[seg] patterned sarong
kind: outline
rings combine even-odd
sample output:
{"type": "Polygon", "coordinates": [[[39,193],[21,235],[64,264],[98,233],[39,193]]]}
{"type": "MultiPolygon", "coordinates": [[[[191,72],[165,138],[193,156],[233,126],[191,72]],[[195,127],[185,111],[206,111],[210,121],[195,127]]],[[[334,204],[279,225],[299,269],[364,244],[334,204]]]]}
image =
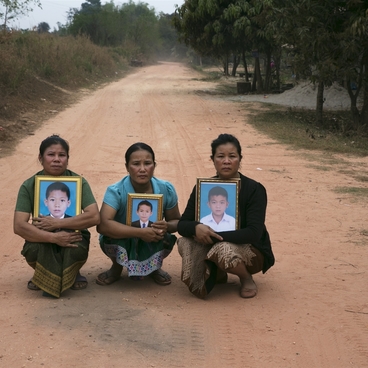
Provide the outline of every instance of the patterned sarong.
{"type": "Polygon", "coordinates": [[[181,279],[188,287],[191,293],[200,298],[205,298],[213,288],[216,283],[218,271],[230,269],[236,267],[240,262],[244,262],[248,266],[252,265],[252,258],[256,256],[251,249],[249,244],[240,245],[227,242],[220,242],[213,245],[203,245],[190,238],[183,237],[177,240],[179,254],[182,256],[182,270],[181,279]]]}
{"type": "Polygon", "coordinates": [[[36,243],[26,242],[21,253],[25,257],[27,262],[34,270],[34,274],[31,281],[42,290],[58,298],[62,292],[70,288],[74,284],[77,274],[87,260],[89,247],[89,240],[83,238],[82,242],[78,242],[78,248],[73,248],[61,247],[55,244],[45,243],[36,243]]]}
{"type": "Polygon", "coordinates": [[[101,250],[110,258],[115,259],[117,263],[126,268],[129,276],[146,276],[159,269],[162,267],[163,261],[171,252],[176,242],[176,236],[167,233],[162,241],[149,243],[145,242],[139,238],[117,239],[114,239],[103,236],[100,240],[101,250]]]}

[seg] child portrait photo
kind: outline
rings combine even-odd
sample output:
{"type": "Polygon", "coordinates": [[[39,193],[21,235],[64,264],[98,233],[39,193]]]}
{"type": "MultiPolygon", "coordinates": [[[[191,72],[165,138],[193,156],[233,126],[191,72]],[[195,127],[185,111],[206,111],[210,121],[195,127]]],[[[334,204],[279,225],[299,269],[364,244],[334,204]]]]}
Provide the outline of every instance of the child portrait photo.
{"type": "Polygon", "coordinates": [[[236,179],[232,180],[221,181],[217,179],[207,179],[197,178],[197,204],[196,213],[197,221],[209,226],[216,232],[236,230],[238,227],[238,196],[239,180],[236,179]]]}
{"type": "Polygon", "coordinates": [[[39,215],[48,216],[61,219],[63,218],[72,217],[80,214],[81,208],[81,177],[58,177],[36,176],[35,183],[35,194],[34,217],[38,217],[39,215]]]}
{"type": "Polygon", "coordinates": [[[157,221],[162,220],[162,204],[163,194],[154,195],[156,194],[141,194],[129,193],[128,198],[127,215],[126,224],[130,226],[143,228],[146,227],[150,227],[153,223],[157,221]]]}

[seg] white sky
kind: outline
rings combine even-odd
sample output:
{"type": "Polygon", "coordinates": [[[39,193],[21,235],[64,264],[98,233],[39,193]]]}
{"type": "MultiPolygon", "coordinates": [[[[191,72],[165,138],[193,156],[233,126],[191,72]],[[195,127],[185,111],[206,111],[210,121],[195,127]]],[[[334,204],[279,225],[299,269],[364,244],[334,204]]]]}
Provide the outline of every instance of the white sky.
{"type": "MultiPolygon", "coordinates": [[[[75,8],[80,9],[82,3],[87,2],[82,0],[41,0],[42,9],[32,5],[33,11],[29,12],[27,16],[23,16],[9,23],[10,26],[23,29],[31,28],[38,25],[39,23],[44,22],[48,23],[51,27],[50,31],[57,27],[57,21],[64,25],[67,21],[67,13],[70,8],[75,8]]],[[[184,3],[184,0],[146,0],[141,3],[147,3],[150,7],[154,7],[157,14],[161,12],[169,14],[174,13],[176,4],[180,6],[184,3]]],[[[130,1],[128,0],[114,0],[114,5],[121,5],[130,1]]],[[[101,0],[102,5],[110,1],[101,0]]],[[[137,4],[139,0],[133,0],[133,2],[137,4]]]]}

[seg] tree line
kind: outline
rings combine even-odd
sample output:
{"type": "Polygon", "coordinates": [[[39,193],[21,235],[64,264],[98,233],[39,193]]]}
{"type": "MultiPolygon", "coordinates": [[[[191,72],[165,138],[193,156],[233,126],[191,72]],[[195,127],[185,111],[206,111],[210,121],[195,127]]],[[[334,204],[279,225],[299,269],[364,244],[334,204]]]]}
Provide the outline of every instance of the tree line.
{"type": "Polygon", "coordinates": [[[161,13],[157,15],[154,8],[145,3],[141,2],[135,3],[131,0],[121,5],[115,5],[113,1],[102,5],[100,0],[88,0],[82,4],[80,9],[70,9],[68,16],[68,21],[66,26],[59,25],[59,34],[70,34],[76,36],[81,34],[86,35],[90,38],[92,42],[101,46],[118,47],[129,57],[136,59],[143,59],[147,60],[158,55],[162,57],[179,56],[185,56],[185,49],[179,44],[176,30],[172,27],[171,22],[172,15],[161,13]]]}
{"type": "MultiPolygon", "coordinates": [[[[247,60],[252,56],[254,70],[252,76],[252,88],[259,93],[269,92],[275,80],[277,88],[280,89],[280,70],[283,61],[287,58],[293,74],[297,77],[310,80],[318,86],[316,106],[316,118],[318,123],[323,123],[324,88],[337,81],[346,88],[350,97],[350,109],[355,130],[368,125],[368,0],[185,0],[184,4],[176,9],[174,14],[156,14],[154,9],[145,3],[130,1],[121,5],[115,5],[113,1],[103,4],[98,0],[87,0],[78,8],[69,9],[67,25],[58,24],[58,29],[53,32],[59,35],[85,35],[96,45],[112,47],[127,58],[148,60],[158,54],[165,57],[176,55],[185,56],[188,50],[184,45],[188,46],[201,56],[215,58],[223,62],[224,72],[228,74],[230,59],[233,66],[232,75],[240,63],[244,66],[245,79],[249,79],[247,60]],[[265,60],[265,70],[261,73],[261,60],[265,60]],[[358,96],[363,100],[362,105],[358,105],[358,96]],[[183,43],[182,47],[178,43],[178,39],[183,43]]],[[[5,10],[0,15],[5,29],[8,20],[28,10],[32,4],[40,6],[40,0],[0,0],[0,4],[5,10]]],[[[38,33],[46,32],[50,29],[45,21],[38,25],[38,33]]]]}
{"type": "MultiPolygon", "coordinates": [[[[187,48],[179,43],[177,33],[172,24],[172,15],[161,13],[157,15],[154,8],[143,2],[135,3],[131,0],[121,5],[115,5],[113,1],[103,4],[98,0],[87,0],[82,3],[80,8],[70,8],[67,17],[67,24],[58,23],[58,29],[53,30],[53,34],[63,36],[70,35],[77,36],[81,35],[86,36],[96,45],[119,48],[121,53],[128,58],[141,58],[147,61],[158,57],[181,57],[185,56],[187,48]]],[[[27,13],[32,10],[32,6],[42,6],[42,0],[0,0],[0,18],[1,28],[8,29],[9,21],[27,13]]],[[[42,34],[50,31],[50,27],[46,21],[39,23],[35,30],[42,34]]]]}
{"type": "Polygon", "coordinates": [[[235,66],[242,59],[247,79],[247,66],[246,53],[254,56],[253,88],[259,92],[269,91],[271,87],[271,78],[272,66],[276,71],[276,78],[280,84],[279,76],[281,61],[286,55],[291,61],[293,73],[300,77],[309,79],[318,85],[316,108],[316,118],[319,123],[323,123],[324,88],[337,81],[345,86],[350,96],[352,119],[356,129],[363,126],[368,126],[368,0],[350,0],[346,1],[330,0],[188,0],[176,10],[174,21],[175,27],[179,33],[181,41],[190,46],[200,55],[216,57],[223,61],[225,74],[228,72],[227,64],[231,56],[235,66]],[[266,61],[264,77],[261,73],[260,62],[261,55],[266,61]],[[359,95],[363,95],[363,106],[358,109],[357,100],[359,95]]]}

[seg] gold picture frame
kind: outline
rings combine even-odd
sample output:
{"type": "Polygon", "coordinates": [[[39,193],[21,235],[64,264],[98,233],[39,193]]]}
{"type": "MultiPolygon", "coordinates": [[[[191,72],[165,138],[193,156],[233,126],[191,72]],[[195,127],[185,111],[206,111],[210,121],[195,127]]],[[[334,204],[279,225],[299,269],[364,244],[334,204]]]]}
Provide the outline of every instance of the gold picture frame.
{"type": "Polygon", "coordinates": [[[229,231],[239,229],[239,219],[238,200],[240,185],[240,178],[225,180],[214,178],[197,178],[196,193],[196,220],[211,227],[216,231],[229,231]]]}
{"type": "Polygon", "coordinates": [[[50,215],[59,218],[71,217],[81,214],[82,178],[79,176],[50,176],[36,175],[35,180],[34,207],[33,217],[38,217],[42,215],[46,216],[50,215]],[[49,194],[55,192],[55,196],[51,198],[49,194]]]}
{"type": "Polygon", "coordinates": [[[132,193],[128,193],[126,225],[130,226],[139,227],[150,226],[154,222],[159,221],[163,219],[163,194],[148,194],[132,193]],[[141,209],[140,213],[143,214],[141,218],[137,215],[140,207],[141,209]]]}

